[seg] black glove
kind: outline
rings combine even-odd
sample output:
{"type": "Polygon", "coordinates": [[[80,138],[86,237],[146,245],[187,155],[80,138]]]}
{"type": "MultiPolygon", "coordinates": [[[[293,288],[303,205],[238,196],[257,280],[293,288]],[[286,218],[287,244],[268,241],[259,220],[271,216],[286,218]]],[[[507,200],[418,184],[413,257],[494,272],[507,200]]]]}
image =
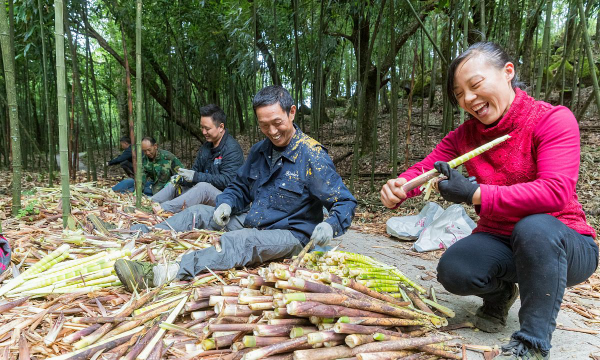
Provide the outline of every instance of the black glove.
{"type": "Polygon", "coordinates": [[[476,182],[474,177],[466,178],[461,173],[454,169],[450,168],[447,162],[438,161],[434,165],[436,170],[448,178],[447,180],[443,180],[438,183],[438,188],[443,198],[448,201],[456,203],[460,203],[464,202],[468,204],[472,204],[472,199],[474,194],[480,186],[476,182]]]}

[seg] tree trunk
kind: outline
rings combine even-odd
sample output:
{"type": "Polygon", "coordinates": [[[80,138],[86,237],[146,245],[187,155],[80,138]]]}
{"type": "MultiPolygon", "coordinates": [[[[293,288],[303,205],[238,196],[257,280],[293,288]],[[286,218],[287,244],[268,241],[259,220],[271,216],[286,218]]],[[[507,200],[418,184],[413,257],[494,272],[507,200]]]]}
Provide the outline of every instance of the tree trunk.
{"type": "Polygon", "coordinates": [[[43,77],[44,97],[45,115],[44,117],[47,124],[48,134],[48,157],[49,159],[48,164],[49,168],[48,169],[49,173],[48,186],[52,188],[54,179],[54,173],[53,175],[55,161],[54,152],[54,133],[52,117],[50,115],[50,106],[48,96],[47,62],[46,57],[46,51],[44,29],[43,16],[41,0],[38,0],[38,11],[40,26],[40,38],[42,46],[42,55],[43,77]]]}
{"type": "Polygon", "coordinates": [[[542,43],[541,56],[538,57],[538,71],[536,80],[536,84],[534,94],[534,98],[538,99],[540,95],[541,91],[543,77],[544,71],[548,66],[548,61],[547,53],[549,48],[550,36],[550,31],[552,12],[552,6],[553,0],[547,0],[546,9],[546,15],[544,33],[542,43]]]}
{"type": "MultiPolygon", "coordinates": [[[[136,144],[136,140],[134,127],[133,116],[132,91],[131,86],[131,77],[129,64],[128,59],[126,43],[125,39],[123,26],[121,24],[121,31],[124,56],[126,76],[128,115],[129,135],[131,140],[131,144],[136,144]]],[[[136,165],[134,169],[136,179],[137,179],[137,156],[136,151],[132,151],[132,163],[136,165]]],[[[136,191],[138,186],[136,182],[136,191]]]]}
{"type": "MultiPolygon", "coordinates": [[[[392,140],[391,147],[392,171],[391,176],[394,177],[398,176],[397,164],[398,150],[398,125],[397,110],[398,106],[397,102],[398,98],[397,80],[396,71],[396,60],[394,56],[394,61],[391,66],[391,72],[390,76],[391,86],[391,110],[390,115],[392,140]]],[[[389,15],[390,21],[390,43],[396,43],[395,24],[395,17],[394,0],[390,1],[390,11],[389,15]]]]}
{"type": "Polygon", "coordinates": [[[83,119],[85,134],[85,143],[88,156],[88,164],[87,179],[90,180],[90,169],[94,180],[97,180],[96,165],[94,154],[94,149],[92,143],[92,137],[91,128],[89,120],[87,102],[83,95],[83,90],[81,84],[77,51],[77,43],[73,41],[70,29],[70,26],[68,16],[68,12],[65,3],[65,13],[67,14],[64,20],[65,31],[67,35],[68,45],[70,49],[74,82],[78,99],[81,105],[81,110],[83,119]]]}
{"type": "Polygon", "coordinates": [[[523,64],[521,73],[522,79],[529,79],[532,72],[532,46],[534,37],[542,9],[545,1],[541,0],[537,4],[535,0],[531,0],[529,4],[530,6],[527,12],[528,14],[526,27],[516,60],[522,57],[522,62],[523,64]]]}
{"type": "Polygon", "coordinates": [[[589,64],[590,70],[590,74],[592,78],[593,86],[593,90],[595,98],[598,111],[600,111],[600,89],[596,73],[596,67],[593,55],[592,46],[588,31],[586,16],[582,0],[578,0],[578,5],[580,17],[581,24],[583,31],[583,35],[585,48],[589,64]]]}
{"type": "Polygon", "coordinates": [[[62,0],[55,0],[55,36],[56,58],[57,92],[59,135],[59,144],[62,194],[62,209],[63,227],[66,228],[68,223],[68,218],[70,214],[70,192],[69,183],[68,150],[68,139],[67,135],[68,131],[67,114],[66,75],[64,49],[64,36],[63,13],[64,6],[62,0]]]}
{"type": "Polygon", "coordinates": [[[22,170],[21,157],[19,122],[17,99],[15,80],[15,58],[13,44],[14,33],[7,16],[6,6],[4,1],[0,1],[0,43],[2,51],[2,56],[4,68],[4,75],[7,97],[10,125],[10,134],[12,153],[12,168],[13,172],[12,183],[12,215],[16,217],[21,207],[21,174],[22,170]]]}
{"type": "MultiPolygon", "coordinates": [[[[137,123],[135,137],[136,141],[134,162],[136,170],[135,173],[136,200],[136,208],[141,208],[142,191],[144,184],[142,184],[142,156],[141,151],[142,117],[142,99],[143,95],[142,82],[142,57],[141,53],[142,45],[142,39],[141,35],[142,29],[142,0],[136,0],[136,68],[137,72],[136,81],[136,113],[137,123]]],[[[126,54],[125,43],[124,43],[124,49],[126,54]]]]}

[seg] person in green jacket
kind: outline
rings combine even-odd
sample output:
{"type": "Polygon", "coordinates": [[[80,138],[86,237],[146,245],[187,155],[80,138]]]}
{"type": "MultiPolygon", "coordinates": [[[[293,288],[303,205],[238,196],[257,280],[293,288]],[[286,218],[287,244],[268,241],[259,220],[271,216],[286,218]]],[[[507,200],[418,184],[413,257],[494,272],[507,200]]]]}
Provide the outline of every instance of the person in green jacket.
{"type": "MultiPolygon", "coordinates": [[[[143,193],[149,196],[157,193],[170,181],[171,177],[177,174],[179,168],[183,168],[183,165],[179,159],[169,151],[163,149],[159,149],[155,139],[151,137],[145,137],[142,139],[143,165],[143,177],[142,182],[144,185],[143,193]]],[[[133,192],[135,188],[135,183],[133,179],[129,178],[123,180],[112,188],[116,192],[124,192],[128,191],[133,192]]]]}

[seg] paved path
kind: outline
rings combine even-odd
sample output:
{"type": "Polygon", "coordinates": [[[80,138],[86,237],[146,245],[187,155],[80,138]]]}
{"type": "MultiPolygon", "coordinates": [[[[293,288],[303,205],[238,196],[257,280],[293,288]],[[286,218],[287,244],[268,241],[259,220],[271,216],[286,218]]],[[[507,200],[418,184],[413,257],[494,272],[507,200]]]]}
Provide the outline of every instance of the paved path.
{"type": "MultiPolygon", "coordinates": [[[[395,265],[408,276],[425,287],[433,286],[440,303],[449,307],[456,312],[456,317],[449,320],[450,325],[474,320],[474,314],[481,303],[480,299],[474,296],[463,297],[454,295],[445,291],[435,278],[437,260],[429,260],[430,256],[421,257],[410,255],[409,244],[395,241],[388,237],[368,235],[350,229],[344,236],[333,241],[334,246],[339,244],[341,250],[359,253],[370,256],[391,265],[395,265]]],[[[590,353],[600,357],[600,335],[592,335],[571,331],[555,330],[552,342],[551,359],[590,359],[590,353]]],[[[470,329],[462,329],[454,332],[464,338],[464,343],[493,346],[507,343],[512,333],[518,329],[518,311],[521,302],[518,300],[510,310],[507,329],[501,333],[490,334],[470,329]]],[[[557,322],[567,327],[574,327],[589,328],[583,322],[583,317],[571,311],[560,311],[557,322]]],[[[481,355],[474,352],[469,352],[468,359],[484,359],[481,355]]],[[[600,301],[595,301],[596,308],[600,308],[600,301]]]]}

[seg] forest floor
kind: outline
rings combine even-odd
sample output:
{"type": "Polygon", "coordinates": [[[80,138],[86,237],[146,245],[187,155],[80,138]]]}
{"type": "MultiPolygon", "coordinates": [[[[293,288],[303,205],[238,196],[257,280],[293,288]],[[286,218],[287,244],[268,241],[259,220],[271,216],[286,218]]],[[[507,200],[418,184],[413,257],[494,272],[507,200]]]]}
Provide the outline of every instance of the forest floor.
{"type": "MultiPolygon", "coordinates": [[[[399,266],[410,277],[434,286],[442,301],[446,301],[456,311],[458,316],[453,323],[471,321],[477,305],[476,299],[459,297],[447,294],[435,280],[436,263],[443,250],[420,254],[411,250],[412,243],[399,242],[386,235],[386,221],[393,216],[415,215],[425,204],[421,197],[408,200],[399,209],[391,210],[382,207],[379,198],[379,189],[391,177],[389,129],[389,114],[381,113],[378,119],[378,151],[375,163],[375,179],[372,187],[370,182],[371,166],[371,155],[367,154],[359,160],[359,175],[354,192],[359,204],[351,230],[340,239],[342,247],[346,250],[373,256],[387,263],[399,266]]],[[[600,191],[599,187],[600,141],[599,113],[591,109],[580,123],[582,148],[580,174],[577,190],[581,204],[586,212],[588,221],[595,229],[600,230],[600,191]]],[[[563,327],[600,331],[600,270],[587,283],[568,289],[558,321],[563,327]]],[[[327,110],[333,121],[324,125],[323,134],[320,140],[328,150],[333,159],[344,159],[335,164],[348,186],[350,179],[352,156],[347,156],[352,149],[354,141],[354,133],[351,122],[346,116],[344,107],[327,110]]],[[[600,359],[600,336],[567,330],[556,330],[553,342],[553,358],[600,359]]],[[[417,103],[413,109],[412,143],[409,162],[414,163],[429,153],[442,137],[440,130],[441,109],[433,108],[430,118],[431,125],[428,138],[421,136],[420,118],[421,106],[417,103]]],[[[457,331],[467,342],[480,345],[504,344],[517,324],[518,305],[511,310],[510,329],[500,334],[490,335],[467,329],[457,331]]],[[[179,141],[174,143],[166,142],[160,146],[175,153],[188,166],[192,164],[195,151],[201,144],[196,141],[179,141]]],[[[10,189],[11,173],[0,171],[0,220],[5,221],[10,213],[10,189]]],[[[24,194],[30,194],[34,186],[47,186],[47,173],[27,168],[22,178],[24,194]]],[[[112,186],[123,177],[120,167],[110,167],[107,176],[97,183],[99,187],[112,186]]],[[[405,144],[406,106],[399,110],[399,144],[405,144]]],[[[236,136],[246,153],[251,145],[249,135],[236,136]]],[[[446,207],[450,205],[438,196],[434,196],[429,201],[435,201],[446,207]]],[[[467,207],[468,214],[476,221],[478,217],[471,208],[467,207]]],[[[398,159],[398,169],[402,172],[404,160],[398,159]]],[[[85,181],[85,175],[81,172],[78,176],[79,181],[85,181]]],[[[404,148],[400,148],[397,153],[404,154],[404,148]]],[[[24,209],[32,204],[24,202],[24,209]]],[[[306,123],[311,120],[307,116],[306,123]]]]}

